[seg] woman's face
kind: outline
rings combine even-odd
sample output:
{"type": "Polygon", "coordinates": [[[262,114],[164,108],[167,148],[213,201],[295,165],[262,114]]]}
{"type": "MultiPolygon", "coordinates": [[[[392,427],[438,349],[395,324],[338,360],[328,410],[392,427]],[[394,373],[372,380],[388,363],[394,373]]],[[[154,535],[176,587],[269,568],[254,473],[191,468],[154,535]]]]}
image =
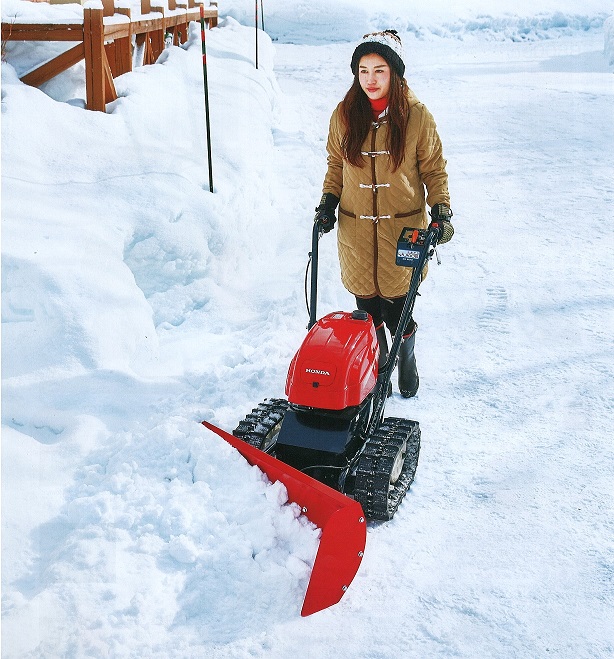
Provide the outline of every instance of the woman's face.
{"type": "Polygon", "coordinates": [[[373,53],[364,56],[360,59],[358,69],[358,74],[360,86],[371,100],[377,100],[388,96],[390,85],[390,68],[385,59],[377,54],[373,53]]]}

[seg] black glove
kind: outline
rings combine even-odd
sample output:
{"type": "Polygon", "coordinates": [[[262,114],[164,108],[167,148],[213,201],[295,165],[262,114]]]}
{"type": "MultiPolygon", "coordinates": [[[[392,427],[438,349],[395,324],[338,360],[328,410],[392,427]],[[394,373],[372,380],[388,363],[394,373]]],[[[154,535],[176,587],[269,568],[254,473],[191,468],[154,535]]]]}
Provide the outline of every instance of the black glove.
{"type": "Polygon", "coordinates": [[[438,203],[431,208],[431,222],[428,228],[437,231],[437,240],[438,244],[442,244],[448,242],[452,237],[454,233],[454,229],[449,219],[454,215],[451,210],[446,204],[438,203]]]}
{"type": "Polygon", "coordinates": [[[316,214],[314,218],[314,222],[318,223],[324,234],[332,230],[336,221],[335,211],[340,199],[331,193],[324,193],[316,210],[316,214]]]}

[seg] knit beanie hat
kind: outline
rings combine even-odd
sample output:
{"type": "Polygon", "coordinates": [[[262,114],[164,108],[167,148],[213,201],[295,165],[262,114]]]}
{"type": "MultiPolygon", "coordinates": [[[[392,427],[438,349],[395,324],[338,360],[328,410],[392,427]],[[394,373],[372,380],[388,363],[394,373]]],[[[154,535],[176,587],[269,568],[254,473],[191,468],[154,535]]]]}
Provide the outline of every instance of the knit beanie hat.
{"type": "Polygon", "coordinates": [[[351,69],[354,75],[356,74],[360,60],[364,55],[375,53],[384,58],[389,65],[400,77],[404,77],[405,65],[403,61],[403,50],[401,41],[396,30],[385,30],[385,31],[372,33],[365,35],[362,40],[356,48],[351,59],[351,69]]]}

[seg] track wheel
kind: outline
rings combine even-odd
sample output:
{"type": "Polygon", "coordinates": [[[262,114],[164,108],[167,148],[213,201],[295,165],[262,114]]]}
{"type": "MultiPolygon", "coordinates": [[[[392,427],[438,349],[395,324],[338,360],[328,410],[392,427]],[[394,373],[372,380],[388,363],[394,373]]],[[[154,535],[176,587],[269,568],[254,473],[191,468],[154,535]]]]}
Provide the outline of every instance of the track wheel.
{"type": "Polygon", "coordinates": [[[367,442],[357,465],[354,493],[354,498],[360,502],[368,519],[387,520],[392,519],[399,505],[413,481],[417,467],[420,443],[420,431],[418,422],[397,418],[389,418],[384,420],[367,442]]]}
{"type": "Polygon", "coordinates": [[[270,452],[274,446],[285,414],[289,403],[283,399],[267,399],[255,408],[240,422],[232,434],[254,447],[266,452],[270,452]]]}

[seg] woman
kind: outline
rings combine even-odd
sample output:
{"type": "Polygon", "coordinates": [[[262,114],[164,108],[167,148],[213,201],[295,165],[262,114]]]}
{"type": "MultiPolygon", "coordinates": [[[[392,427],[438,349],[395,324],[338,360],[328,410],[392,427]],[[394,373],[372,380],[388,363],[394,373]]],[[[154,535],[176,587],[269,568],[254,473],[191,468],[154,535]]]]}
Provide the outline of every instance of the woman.
{"type": "Polygon", "coordinates": [[[453,234],[447,176],[441,143],[432,115],[410,90],[404,77],[405,67],[400,39],[394,29],[366,35],[356,48],[351,61],[354,82],[345,97],[332,114],[327,145],[328,167],[323,186],[323,194],[314,219],[326,233],[335,225],[335,210],[339,204],[338,247],[343,285],[356,297],[358,308],[367,311],[373,318],[380,347],[380,365],[386,361],[388,348],[385,325],[392,335],[402,330],[404,339],[400,349],[398,381],[400,392],[405,398],[417,394],[419,380],[414,353],[416,325],[412,318],[404,328],[397,328],[411,276],[411,269],[395,265],[396,244],[403,227],[427,228],[426,203],[431,207],[431,221],[439,230],[439,243],[447,242],[453,234]]]}

